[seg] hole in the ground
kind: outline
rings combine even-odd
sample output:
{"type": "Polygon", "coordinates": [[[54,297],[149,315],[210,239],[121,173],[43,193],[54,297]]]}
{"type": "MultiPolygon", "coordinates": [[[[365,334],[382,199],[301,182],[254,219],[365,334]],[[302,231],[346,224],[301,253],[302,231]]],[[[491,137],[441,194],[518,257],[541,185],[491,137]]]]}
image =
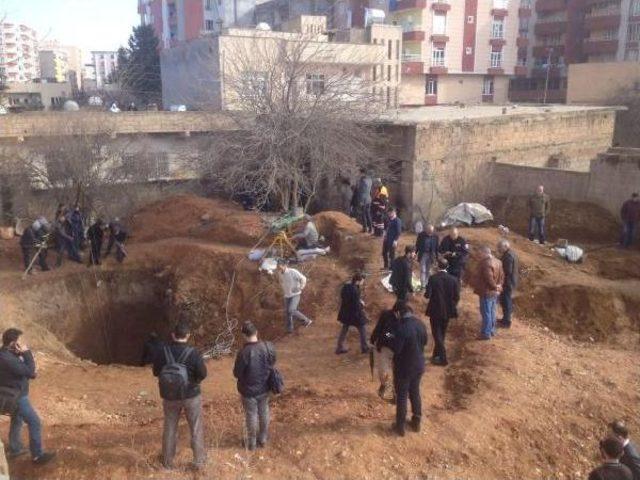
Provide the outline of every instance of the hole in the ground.
{"type": "Polygon", "coordinates": [[[149,271],[130,271],[125,273],[108,275],[94,281],[88,281],[86,276],[78,284],[84,302],[78,319],[62,322],[65,331],[61,332],[58,327],[56,333],[66,345],[72,353],[83,359],[87,359],[99,364],[113,364],[140,365],[143,345],[151,332],[156,332],[162,340],[167,338],[171,329],[170,313],[171,309],[170,286],[168,279],[159,278],[149,271]]]}

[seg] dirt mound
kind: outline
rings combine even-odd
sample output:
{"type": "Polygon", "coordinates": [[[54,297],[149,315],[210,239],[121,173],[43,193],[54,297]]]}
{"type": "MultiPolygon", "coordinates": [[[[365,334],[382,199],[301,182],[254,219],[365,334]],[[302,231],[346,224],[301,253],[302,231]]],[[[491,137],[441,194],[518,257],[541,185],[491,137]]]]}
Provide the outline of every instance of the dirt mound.
{"type": "MultiPolygon", "coordinates": [[[[592,243],[612,243],[617,241],[620,227],[615,217],[603,208],[590,203],[551,199],[551,211],[546,225],[548,238],[553,241],[559,238],[568,239],[579,244],[592,243]]],[[[511,197],[495,197],[489,200],[488,205],[494,215],[495,223],[506,225],[512,230],[526,236],[528,232],[529,213],[527,196],[515,196],[511,197]]]]}
{"type": "Polygon", "coordinates": [[[182,237],[198,238],[218,242],[249,246],[254,244],[264,231],[264,225],[258,214],[245,211],[237,205],[231,202],[218,199],[211,199],[189,195],[176,195],[151,204],[141,209],[131,217],[130,224],[134,242],[146,242],[169,238],[182,237]]]}

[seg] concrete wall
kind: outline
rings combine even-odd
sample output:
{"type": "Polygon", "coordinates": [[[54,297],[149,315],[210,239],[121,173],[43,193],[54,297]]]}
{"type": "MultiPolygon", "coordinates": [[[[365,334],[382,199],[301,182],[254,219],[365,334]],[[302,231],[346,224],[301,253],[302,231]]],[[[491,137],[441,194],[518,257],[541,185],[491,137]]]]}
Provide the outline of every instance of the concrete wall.
{"type": "Polygon", "coordinates": [[[630,197],[631,193],[640,191],[640,149],[612,149],[608,154],[602,155],[592,163],[589,187],[587,198],[610,210],[613,214],[617,215],[622,203],[630,197]]]}
{"type": "Polygon", "coordinates": [[[569,170],[587,172],[592,159],[611,146],[614,126],[615,111],[600,111],[582,111],[567,113],[544,113],[536,115],[514,115],[481,119],[435,122],[419,124],[415,128],[415,143],[413,151],[406,151],[412,162],[411,175],[414,182],[410,193],[405,193],[405,201],[410,207],[413,218],[418,218],[418,211],[429,212],[431,217],[437,217],[448,207],[461,201],[481,201],[491,194],[491,187],[486,180],[488,173],[485,169],[494,162],[540,167],[547,167],[550,157],[559,156],[565,158],[569,170]]]}
{"type": "MultiPolygon", "coordinates": [[[[438,77],[438,104],[449,104],[459,102],[470,105],[481,104],[483,98],[482,96],[484,75],[447,75],[438,77]]],[[[506,103],[508,99],[508,89],[509,85],[508,78],[503,76],[494,77],[494,88],[493,103],[500,104],[506,103]]]]}
{"type": "Polygon", "coordinates": [[[640,90],[640,62],[611,62],[609,63],[586,63],[569,65],[568,80],[567,103],[572,104],[610,104],[623,93],[627,93],[640,90]]]}

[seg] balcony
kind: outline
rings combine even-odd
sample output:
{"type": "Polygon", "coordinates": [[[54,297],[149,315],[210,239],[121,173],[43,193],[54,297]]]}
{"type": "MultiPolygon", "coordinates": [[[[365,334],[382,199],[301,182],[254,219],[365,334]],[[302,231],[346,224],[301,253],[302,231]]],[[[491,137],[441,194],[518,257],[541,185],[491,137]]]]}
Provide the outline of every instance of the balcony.
{"type": "Polygon", "coordinates": [[[443,43],[447,43],[449,40],[449,36],[448,36],[444,34],[432,34],[430,38],[430,40],[434,43],[438,43],[442,44],[443,43]]]}
{"type": "MultiPolygon", "coordinates": [[[[603,0],[584,0],[584,3],[585,7],[590,7],[590,6],[603,3],[603,0]]],[[[618,0],[618,4],[620,4],[620,1],[618,0]]]]}
{"type": "Polygon", "coordinates": [[[543,23],[537,22],[534,28],[534,33],[539,36],[554,35],[562,34],[566,33],[567,29],[567,20],[556,20],[558,21],[547,22],[543,23]]]}
{"type": "Polygon", "coordinates": [[[501,47],[505,46],[507,42],[506,41],[504,38],[491,38],[489,41],[490,45],[493,47],[501,47]]]}
{"type": "Polygon", "coordinates": [[[414,76],[417,75],[424,75],[424,62],[418,61],[403,61],[402,66],[402,75],[414,76]]]}
{"type": "MultiPolygon", "coordinates": [[[[545,78],[547,74],[547,68],[542,66],[536,66],[532,69],[531,76],[535,78],[545,78]]],[[[564,76],[565,71],[565,67],[559,66],[551,66],[549,69],[549,77],[560,77],[564,76]]]]}
{"type": "Polygon", "coordinates": [[[448,73],[448,68],[445,66],[431,66],[429,69],[429,73],[433,75],[443,75],[448,73]]]}
{"type": "Polygon", "coordinates": [[[535,5],[535,9],[537,13],[549,13],[563,11],[567,8],[566,0],[537,0],[535,5]]]}
{"type": "Polygon", "coordinates": [[[432,5],[432,10],[436,12],[444,13],[448,12],[451,8],[451,5],[450,5],[448,0],[436,0],[432,5]]]}
{"type": "Polygon", "coordinates": [[[407,31],[403,33],[403,41],[406,42],[416,41],[417,42],[421,42],[425,40],[425,32],[423,31],[419,31],[415,30],[417,31],[407,31]]]}
{"type": "Polygon", "coordinates": [[[550,50],[553,49],[552,56],[560,56],[564,55],[564,51],[565,47],[561,44],[562,45],[537,45],[533,47],[532,51],[533,57],[544,57],[548,56],[550,50]]]}
{"type": "Polygon", "coordinates": [[[584,22],[585,29],[590,31],[599,30],[606,30],[615,29],[620,26],[621,16],[618,12],[617,14],[602,15],[596,16],[589,16],[585,17],[584,22]]]}
{"type": "Polygon", "coordinates": [[[528,72],[528,70],[526,66],[522,65],[516,65],[514,69],[514,74],[517,76],[527,76],[528,72]]]}
{"type": "Polygon", "coordinates": [[[390,4],[390,11],[399,11],[413,9],[422,9],[426,8],[427,2],[426,0],[396,0],[396,2],[390,4]]]}
{"type": "Polygon", "coordinates": [[[518,16],[522,18],[527,18],[532,16],[532,9],[529,7],[520,7],[518,11],[518,16]]]}
{"type": "Polygon", "coordinates": [[[503,18],[508,16],[508,9],[504,8],[494,8],[491,10],[491,14],[494,18],[495,17],[503,18]]]}
{"type": "Polygon", "coordinates": [[[616,53],[618,48],[618,39],[610,40],[590,40],[586,39],[583,44],[583,53],[588,54],[597,54],[616,53]]]}
{"type": "Polygon", "coordinates": [[[528,47],[529,43],[529,39],[525,37],[519,36],[516,41],[516,46],[519,48],[524,48],[528,47]]]}

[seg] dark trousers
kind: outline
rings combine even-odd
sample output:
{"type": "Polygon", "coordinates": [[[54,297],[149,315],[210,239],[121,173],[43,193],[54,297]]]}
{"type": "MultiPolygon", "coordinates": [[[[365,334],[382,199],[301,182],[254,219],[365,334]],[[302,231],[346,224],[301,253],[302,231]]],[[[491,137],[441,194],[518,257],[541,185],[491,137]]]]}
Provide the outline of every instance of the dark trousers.
{"type": "Polygon", "coordinates": [[[396,427],[404,432],[404,430],[407,414],[407,400],[410,400],[413,419],[419,421],[421,417],[421,403],[420,384],[423,373],[418,374],[407,378],[399,378],[394,374],[394,382],[396,394],[396,427]]]}
{"type": "Polygon", "coordinates": [[[76,262],[81,262],[80,256],[74,240],[59,240],[57,247],[57,257],[56,266],[59,267],[62,265],[62,261],[65,251],[67,252],[69,259],[70,259],[76,262]]]}
{"type": "Polygon", "coordinates": [[[382,252],[384,268],[388,269],[395,258],[395,252],[396,248],[393,243],[383,242],[383,248],[382,252]]]}
{"type": "MultiPolygon", "coordinates": [[[[361,351],[364,353],[368,351],[367,337],[366,328],[366,324],[355,326],[357,325],[353,325],[353,327],[358,329],[360,340],[361,351]]],[[[338,338],[337,345],[337,351],[346,350],[344,345],[349,329],[352,325],[343,324],[338,338]]]]}
{"type": "Polygon", "coordinates": [[[363,231],[368,231],[368,232],[372,231],[373,226],[372,224],[371,207],[371,203],[360,205],[360,209],[361,223],[363,227],[363,231]]]}
{"type": "Polygon", "coordinates": [[[630,221],[623,221],[623,228],[620,242],[623,247],[627,248],[631,246],[633,242],[636,228],[636,222],[630,221]]]}
{"type": "Polygon", "coordinates": [[[445,342],[446,333],[450,319],[430,318],[431,331],[434,341],[434,345],[433,358],[439,358],[443,363],[447,361],[445,342]]]}
{"type": "MultiPolygon", "coordinates": [[[[24,267],[26,271],[30,264],[37,250],[36,248],[23,247],[22,250],[24,267]]],[[[39,253],[37,261],[42,271],[48,271],[49,269],[46,261],[47,255],[47,249],[43,249],[39,253]]]]}
{"type": "Polygon", "coordinates": [[[532,216],[529,222],[529,240],[533,241],[536,237],[536,233],[541,244],[544,244],[546,240],[545,227],[545,218],[532,216]]]}
{"type": "Polygon", "coordinates": [[[513,310],[513,305],[512,290],[510,287],[506,287],[500,295],[499,299],[501,307],[503,312],[503,316],[502,323],[506,326],[511,326],[511,318],[513,310]]]}
{"type": "Polygon", "coordinates": [[[398,289],[394,289],[394,292],[397,298],[397,300],[401,300],[406,301],[409,293],[407,289],[401,289],[403,290],[398,289]]]}
{"type": "Polygon", "coordinates": [[[97,242],[91,241],[91,247],[89,263],[91,265],[100,265],[101,261],[102,242],[97,242]]]}

